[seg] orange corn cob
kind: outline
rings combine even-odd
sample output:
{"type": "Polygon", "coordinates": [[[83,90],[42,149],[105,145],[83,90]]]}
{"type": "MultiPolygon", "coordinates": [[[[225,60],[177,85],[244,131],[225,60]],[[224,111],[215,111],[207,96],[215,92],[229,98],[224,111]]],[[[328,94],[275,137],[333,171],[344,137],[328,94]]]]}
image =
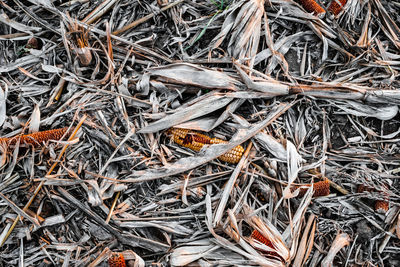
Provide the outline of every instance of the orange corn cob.
{"type": "Polygon", "coordinates": [[[26,144],[30,144],[34,146],[39,146],[45,142],[49,140],[60,140],[62,137],[66,132],[68,128],[69,127],[65,127],[65,128],[56,129],[38,132],[30,134],[23,135],[19,135],[14,137],[6,138],[0,138],[0,143],[4,142],[8,144],[9,145],[15,145],[19,139],[21,145],[26,144]]]}
{"type": "Polygon", "coordinates": [[[330,5],[328,9],[331,12],[336,16],[337,15],[341,12],[342,8],[346,5],[347,1],[348,0],[332,0],[330,5]]]}
{"type": "Polygon", "coordinates": [[[108,262],[109,267],[126,267],[126,263],[124,257],[122,253],[111,253],[113,254],[109,257],[108,262]]]}
{"type": "MultiPolygon", "coordinates": [[[[172,128],[166,133],[171,135],[174,142],[180,145],[191,149],[195,151],[200,151],[204,145],[225,143],[229,142],[216,138],[210,138],[209,136],[186,129],[172,128]]],[[[217,158],[223,161],[230,163],[238,163],[240,160],[244,152],[244,148],[240,145],[233,149],[217,158]]]]}
{"type": "MultiPolygon", "coordinates": [[[[264,236],[257,230],[253,230],[253,231],[250,237],[251,239],[256,240],[265,245],[273,249],[275,249],[275,248],[272,243],[268,238],[264,236]]],[[[276,252],[272,251],[266,251],[262,249],[260,249],[256,247],[257,250],[261,251],[264,255],[278,258],[282,261],[284,261],[282,257],[276,252]]]]}
{"type": "MultiPolygon", "coordinates": [[[[374,204],[374,210],[379,213],[385,213],[388,211],[389,207],[389,202],[385,200],[376,200],[374,204]]],[[[361,184],[361,185],[358,186],[357,191],[358,193],[367,192],[375,192],[377,191],[373,188],[369,186],[366,186],[361,184]]],[[[385,195],[384,199],[386,199],[388,198],[387,193],[382,193],[385,195]]]]}
{"type": "Polygon", "coordinates": [[[265,237],[257,230],[253,230],[252,234],[251,234],[250,238],[254,239],[260,242],[269,247],[274,248],[274,247],[271,241],[265,237]]]}
{"type": "Polygon", "coordinates": [[[322,14],[326,13],[324,9],[314,0],[298,0],[298,1],[303,7],[307,12],[318,14],[322,14]]]}
{"type": "Polygon", "coordinates": [[[389,202],[387,201],[379,200],[375,202],[374,208],[376,212],[381,213],[386,213],[388,211],[389,207],[389,202]]]}
{"type": "MultiPolygon", "coordinates": [[[[314,190],[313,197],[325,196],[330,194],[330,187],[329,180],[327,179],[322,181],[321,181],[314,183],[313,182],[314,190]]],[[[300,188],[300,191],[298,195],[299,197],[304,196],[305,193],[307,192],[308,188],[300,188]]],[[[301,185],[304,186],[311,187],[311,184],[307,184],[305,185],[301,185]]],[[[301,186],[295,186],[294,189],[296,189],[301,186]]]]}

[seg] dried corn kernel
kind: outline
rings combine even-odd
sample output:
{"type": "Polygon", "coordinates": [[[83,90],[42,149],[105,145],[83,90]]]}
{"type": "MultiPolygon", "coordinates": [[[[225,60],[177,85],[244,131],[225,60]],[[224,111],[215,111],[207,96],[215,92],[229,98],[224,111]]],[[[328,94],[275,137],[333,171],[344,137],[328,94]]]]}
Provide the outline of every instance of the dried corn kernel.
{"type": "MultiPolygon", "coordinates": [[[[180,145],[188,148],[195,151],[200,151],[204,145],[227,143],[229,142],[216,138],[211,138],[208,136],[188,129],[172,128],[166,133],[172,136],[174,142],[180,145]]],[[[230,163],[238,163],[243,155],[244,151],[243,147],[239,145],[233,149],[222,155],[218,158],[223,161],[230,163]]]]}
{"type": "Polygon", "coordinates": [[[124,257],[122,253],[112,253],[112,254],[108,260],[109,267],[126,267],[126,263],[124,257]]]}
{"type": "Polygon", "coordinates": [[[68,128],[69,127],[65,127],[65,128],[56,129],[38,132],[30,134],[24,135],[19,135],[14,137],[6,138],[0,138],[0,143],[4,142],[8,144],[9,145],[15,145],[19,139],[21,145],[26,144],[30,144],[35,146],[39,146],[44,143],[42,142],[46,142],[49,140],[60,140],[62,137],[66,132],[68,128]]]}
{"type": "MultiPolygon", "coordinates": [[[[313,184],[314,190],[313,197],[325,196],[330,194],[330,187],[329,180],[327,179],[325,180],[314,183],[313,184]]],[[[304,186],[308,187],[306,188],[300,188],[300,191],[298,195],[299,197],[304,196],[304,195],[307,191],[309,186],[310,188],[311,186],[311,184],[307,184],[305,185],[301,185],[302,187],[304,186]]],[[[296,189],[300,187],[301,186],[295,186],[294,189],[296,189]]]]}
{"type": "Polygon", "coordinates": [[[348,0],[332,0],[330,5],[328,9],[331,12],[336,16],[341,12],[342,8],[346,5],[347,1],[348,0]]]}
{"type": "Polygon", "coordinates": [[[318,14],[322,14],[326,13],[324,9],[314,0],[298,0],[298,1],[303,7],[307,12],[318,14]]]}

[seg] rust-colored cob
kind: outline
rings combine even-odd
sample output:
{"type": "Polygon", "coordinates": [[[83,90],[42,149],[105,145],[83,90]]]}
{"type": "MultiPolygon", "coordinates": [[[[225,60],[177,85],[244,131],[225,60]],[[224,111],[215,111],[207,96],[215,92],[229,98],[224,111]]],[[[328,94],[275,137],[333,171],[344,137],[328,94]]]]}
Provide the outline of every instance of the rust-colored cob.
{"type": "Polygon", "coordinates": [[[254,239],[265,245],[269,247],[274,248],[274,247],[271,241],[265,237],[257,230],[253,230],[252,234],[251,234],[250,238],[254,239]]]}
{"type": "Polygon", "coordinates": [[[124,257],[122,253],[111,253],[113,254],[109,257],[108,262],[109,267],[126,267],[126,263],[124,257]]]}
{"type": "MultiPolygon", "coordinates": [[[[229,142],[216,138],[210,138],[209,136],[187,129],[176,128],[172,128],[168,130],[167,134],[171,135],[174,142],[180,145],[191,149],[195,151],[200,151],[204,145],[216,144],[225,143],[229,142]]],[[[223,161],[230,163],[238,163],[240,160],[244,152],[244,148],[240,145],[233,149],[217,158],[223,161]]]]}
{"type": "Polygon", "coordinates": [[[314,13],[318,15],[326,13],[324,9],[314,0],[298,0],[298,1],[303,7],[307,12],[314,13]]]}
{"type": "MultiPolygon", "coordinates": [[[[253,230],[252,235],[251,233],[250,239],[256,240],[265,245],[273,249],[275,249],[275,248],[272,243],[268,238],[264,236],[257,230],[253,230]]],[[[271,257],[275,257],[281,260],[281,261],[285,261],[283,259],[277,252],[273,251],[266,251],[262,249],[255,247],[255,248],[263,253],[263,255],[269,256],[271,257]]]]}
{"type": "MultiPolygon", "coordinates": [[[[326,179],[325,180],[314,183],[313,184],[314,190],[313,197],[325,196],[330,194],[330,186],[329,181],[330,180],[326,179]]],[[[307,191],[310,186],[311,188],[311,184],[304,184],[306,185],[301,185],[302,187],[306,186],[306,188],[300,188],[300,191],[298,195],[299,197],[304,196],[304,195],[307,191]]],[[[294,190],[300,187],[301,186],[294,186],[294,190]]]]}
{"type": "Polygon", "coordinates": [[[347,1],[348,0],[332,0],[328,9],[331,12],[336,16],[341,12],[342,8],[346,5],[347,1]]]}
{"type": "Polygon", "coordinates": [[[389,207],[389,202],[387,201],[381,200],[377,200],[375,203],[374,208],[376,212],[381,213],[386,213],[388,211],[389,207]]]}
{"type": "MultiPolygon", "coordinates": [[[[389,202],[386,200],[376,200],[374,204],[374,210],[379,213],[385,213],[388,211],[389,207],[389,202]]],[[[376,190],[372,187],[361,184],[361,185],[358,186],[357,191],[358,193],[367,192],[376,192],[376,190]]],[[[387,193],[384,192],[384,199],[388,199],[388,197],[387,193]]]]}
{"type": "Polygon", "coordinates": [[[60,140],[62,137],[66,132],[68,128],[69,127],[65,127],[65,128],[54,129],[52,130],[42,131],[30,134],[23,135],[19,135],[14,137],[6,138],[0,138],[0,143],[6,142],[9,145],[15,145],[19,139],[21,145],[25,144],[29,144],[35,146],[39,146],[43,144],[43,142],[47,142],[49,140],[60,140]]]}

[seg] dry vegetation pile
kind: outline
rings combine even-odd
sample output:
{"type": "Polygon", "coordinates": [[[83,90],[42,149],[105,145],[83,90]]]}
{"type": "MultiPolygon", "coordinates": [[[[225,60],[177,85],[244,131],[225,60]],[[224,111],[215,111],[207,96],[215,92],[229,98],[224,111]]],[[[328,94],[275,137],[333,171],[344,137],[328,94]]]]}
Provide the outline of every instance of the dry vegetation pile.
{"type": "Polygon", "coordinates": [[[398,109],[400,102],[400,1],[388,0],[230,0],[16,0],[0,1],[0,266],[158,266],[400,266],[400,183],[400,118],[398,109]]]}

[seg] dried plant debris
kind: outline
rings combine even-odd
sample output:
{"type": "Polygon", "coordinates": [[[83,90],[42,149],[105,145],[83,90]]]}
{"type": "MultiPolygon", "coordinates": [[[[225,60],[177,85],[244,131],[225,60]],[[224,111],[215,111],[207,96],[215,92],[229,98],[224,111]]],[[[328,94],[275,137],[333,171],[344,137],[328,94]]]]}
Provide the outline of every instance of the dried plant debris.
{"type": "Polygon", "coordinates": [[[235,0],[61,1],[0,1],[0,266],[345,266],[400,266],[400,114],[400,55],[400,2],[385,0],[235,0]]]}

